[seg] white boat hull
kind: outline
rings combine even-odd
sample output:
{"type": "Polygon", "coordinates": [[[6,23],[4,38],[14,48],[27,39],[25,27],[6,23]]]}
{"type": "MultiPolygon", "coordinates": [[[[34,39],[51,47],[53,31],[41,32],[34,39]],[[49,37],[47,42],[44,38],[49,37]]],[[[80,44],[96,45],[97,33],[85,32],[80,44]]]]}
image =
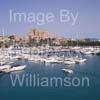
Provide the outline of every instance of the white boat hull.
{"type": "Polygon", "coordinates": [[[61,70],[70,74],[74,73],[73,72],[73,70],[67,69],[63,69],[61,70]]]}

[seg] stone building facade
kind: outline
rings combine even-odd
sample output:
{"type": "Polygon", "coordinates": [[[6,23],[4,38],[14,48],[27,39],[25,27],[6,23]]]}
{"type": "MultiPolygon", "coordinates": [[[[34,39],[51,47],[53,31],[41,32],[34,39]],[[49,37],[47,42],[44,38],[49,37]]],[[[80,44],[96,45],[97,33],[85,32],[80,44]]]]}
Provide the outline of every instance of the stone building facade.
{"type": "Polygon", "coordinates": [[[28,34],[29,38],[37,40],[41,40],[41,39],[45,40],[46,39],[51,38],[51,34],[53,34],[47,31],[40,30],[36,29],[34,29],[28,34]]]}

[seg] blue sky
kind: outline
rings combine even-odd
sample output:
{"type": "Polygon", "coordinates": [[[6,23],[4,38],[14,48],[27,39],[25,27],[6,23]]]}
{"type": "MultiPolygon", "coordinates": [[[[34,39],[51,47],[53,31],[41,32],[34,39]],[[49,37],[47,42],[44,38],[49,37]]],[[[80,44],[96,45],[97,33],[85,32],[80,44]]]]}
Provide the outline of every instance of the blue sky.
{"type": "Polygon", "coordinates": [[[79,39],[80,38],[98,38],[100,39],[100,4],[100,0],[0,0],[0,36],[2,32],[1,31],[2,27],[4,27],[5,31],[5,35],[13,34],[22,35],[27,35],[29,31],[33,28],[41,29],[46,30],[47,30],[53,33],[53,37],[54,36],[71,37],[76,38],[78,34],[79,39]],[[9,10],[11,9],[15,12],[25,12],[26,14],[30,12],[34,12],[36,14],[39,12],[44,12],[45,14],[49,12],[53,12],[56,18],[55,17],[54,22],[50,23],[46,23],[43,25],[37,25],[37,23],[36,22],[32,23],[23,23],[25,22],[19,23],[10,23],[9,18],[9,10]],[[61,9],[65,9],[71,11],[74,15],[77,11],[79,15],[76,22],[74,26],[73,26],[69,23],[72,21],[65,23],[60,23],[59,20],[59,12],[61,9]]]}

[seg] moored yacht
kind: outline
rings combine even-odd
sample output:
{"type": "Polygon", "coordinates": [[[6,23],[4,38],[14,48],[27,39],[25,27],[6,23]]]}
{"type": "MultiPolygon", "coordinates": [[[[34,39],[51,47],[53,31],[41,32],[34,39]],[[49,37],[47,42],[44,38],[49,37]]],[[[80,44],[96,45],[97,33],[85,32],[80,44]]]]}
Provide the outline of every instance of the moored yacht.
{"type": "Polygon", "coordinates": [[[25,69],[26,67],[26,65],[20,65],[16,66],[12,66],[14,67],[10,66],[9,67],[2,70],[2,72],[8,73],[11,72],[20,71],[25,69]]]}
{"type": "Polygon", "coordinates": [[[12,67],[9,65],[4,65],[0,66],[0,71],[2,71],[6,69],[10,69],[12,67]]]}
{"type": "Polygon", "coordinates": [[[65,61],[64,59],[64,64],[69,65],[75,64],[75,61],[72,59],[66,59],[65,61]]]}
{"type": "Polygon", "coordinates": [[[45,63],[56,63],[60,62],[56,59],[52,57],[48,57],[50,58],[45,58],[43,59],[45,63]]]}
{"type": "Polygon", "coordinates": [[[85,55],[91,55],[93,50],[93,48],[85,48],[79,51],[81,52],[81,53],[85,55]]]}
{"type": "Polygon", "coordinates": [[[77,63],[82,63],[86,61],[88,59],[86,59],[79,57],[73,57],[72,59],[77,63]]]}

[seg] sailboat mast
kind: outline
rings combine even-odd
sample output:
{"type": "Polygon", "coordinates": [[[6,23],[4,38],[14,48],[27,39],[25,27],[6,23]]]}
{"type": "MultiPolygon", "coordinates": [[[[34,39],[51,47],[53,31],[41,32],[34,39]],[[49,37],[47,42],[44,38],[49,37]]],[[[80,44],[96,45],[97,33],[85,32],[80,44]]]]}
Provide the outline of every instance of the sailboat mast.
{"type": "Polygon", "coordinates": [[[5,47],[5,43],[4,32],[4,28],[2,28],[2,32],[3,40],[3,51],[5,47]]]}

